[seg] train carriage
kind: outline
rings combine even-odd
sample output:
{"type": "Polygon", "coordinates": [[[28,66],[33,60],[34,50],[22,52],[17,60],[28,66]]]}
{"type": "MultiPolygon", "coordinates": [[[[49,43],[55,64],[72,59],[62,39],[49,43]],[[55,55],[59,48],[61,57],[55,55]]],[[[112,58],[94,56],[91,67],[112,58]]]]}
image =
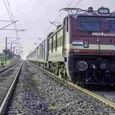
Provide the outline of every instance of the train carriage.
{"type": "Polygon", "coordinates": [[[38,60],[37,59],[37,49],[33,50],[27,57],[27,60],[34,61],[38,60]]]}
{"type": "Polygon", "coordinates": [[[47,63],[47,58],[48,54],[46,53],[48,53],[47,40],[44,40],[42,43],[41,42],[37,48],[38,49],[38,53],[36,61],[38,62],[39,66],[43,67],[43,69],[46,65],[47,63]]]}
{"type": "Polygon", "coordinates": [[[63,27],[63,25],[60,25],[58,26],[56,31],[49,34],[47,40],[48,38],[48,67],[49,67],[48,69],[53,72],[57,74],[59,74],[60,70],[63,71],[61,68],[61,66],[64,66],[64,62],[63,49],[63,41],[64,37],[63,30],[64,32],[63,27]]]}
{"type": "Polygon", "coordinates": [[[56,61],[54,62],[60,61],[64,61],[63,58],[62,52],[63,44],[63,27],[62,26],[58,28],[57,31],[51,34],[48,39],[49,48],[48,53],[49,51],[48,55],[49,53],[48,57],[48,61],[56,61]]]}

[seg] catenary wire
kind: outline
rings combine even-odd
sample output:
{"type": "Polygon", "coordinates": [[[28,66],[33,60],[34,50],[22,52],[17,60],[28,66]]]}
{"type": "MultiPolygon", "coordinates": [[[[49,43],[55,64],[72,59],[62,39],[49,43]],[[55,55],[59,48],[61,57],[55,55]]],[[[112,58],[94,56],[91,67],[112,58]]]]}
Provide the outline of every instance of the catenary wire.
{"type": "MultiPolygon", "coordinates": [[[[14,21],[14,17],[12,12],[11,9],[10,5],[8,0],[7,1],[3,0],[3,2],[7,11],[8,14],[11,21],[13,22],[14,21]],[[6,2],[7,2],[7,3],[6,4],[6,2]]],[[[17,29],[17,27],[16,23],[13,25],[15,30],[16,29],[17,29]]],[[[14,31],[16,32],[16,37],[18,37],[18,35],[17,30],[14,31]]]]}
{"type": "MultiPolygon", "coordinates": [[[[13,21],[15,20],[14,17],[13,13],[12,12],[11,7],[9,1],[10,0],[7,0],[7,5],[8,3],[9,10],[11,14],[13,21]]],[[[17,31],[17,24],[15,22],[14,27],[16,29],[15,33],[16,31],[16,36],[19,37],[17,31]]]]}

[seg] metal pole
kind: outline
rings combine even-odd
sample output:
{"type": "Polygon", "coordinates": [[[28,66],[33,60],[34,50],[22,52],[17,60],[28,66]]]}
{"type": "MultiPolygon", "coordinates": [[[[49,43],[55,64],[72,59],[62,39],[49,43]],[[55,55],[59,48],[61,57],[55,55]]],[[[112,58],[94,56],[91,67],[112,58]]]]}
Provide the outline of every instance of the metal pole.
{"type": "Polygon", "coordinates": [[[11,63],[13,63],[13,54],[12,45],[13,45],[11,41],[11,45],[10,48],[12,56],[11,59],[11,63]]]}
{"type": "Polygon", "coordinates": [[[10,49],[12,53],[12,42],[11,44],[11,49],[10,49]]]}
{"type": "Polygon", "coordinates": [[[6,64],[7,52],[7,38],[6,36],[5,45],[5,64],[6,64]]]}
{"type": "Polygon", "coordinates": [[[13,47],[13,62],[14,64],[14,60],[15,52],[15,47],[13,47]]]}

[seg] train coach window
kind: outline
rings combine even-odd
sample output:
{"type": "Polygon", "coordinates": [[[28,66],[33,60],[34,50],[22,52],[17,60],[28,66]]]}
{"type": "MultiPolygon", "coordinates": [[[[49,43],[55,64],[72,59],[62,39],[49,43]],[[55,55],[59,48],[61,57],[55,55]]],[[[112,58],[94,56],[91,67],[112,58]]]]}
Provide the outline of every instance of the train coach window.
{"type": "Polygon", "coordinates": [[[62,44],[63,30],[62,28],[59,32],[58,30],[57,37],[57,47],[60,47],[62,44]]]}
{"type": "Polygon", "coordinates": [[[51,39],[51,50],[53,53],[53,36],[51,39]]]}
{"type": "Polygon", "coordinates": [[[108,32],[113,33],[115,33],[115,20],[108,20],[107,22],[108,32]]]}
{"type": "Polygon", "coordinates": [[[61,37],[57,39],[57,47],[60,47],[62,44],[62,37],[61,37]]]}
{"type": "Polygon", "coordinates": [[[89,32],[100,32],[101,31],[101,27],[102,23],[101,25],[101,20],[95,19],[91,19],[90,17],[90,19],[86,17],[83,17],[79,18],[79,29],[80,31],[89,32]]]}
{"type": "Polygon", "coordinates": [[[57,47],[59,47],[59,38],[57,38],[57,47]]]}
{"type": "Polygon", "coordinates": [[[54,35],[53,38],[53,49],[57,48],[56,47],[56,35],[54,35]]]}
{"type": "Polygon", "coordinates": [[[51,37],[50,40],[51,52],[53,52],[53,37],[51,37]]]}
{"type": "Polygon", "coordinates": [[[51,46],[50,39],[48,42],[49,46],[49,50],[51,50],[51,46]]]}
{"type": "Polygon", "coordinates": [[[49,49],[52,53],[53,51],[53,45],[52,38],[50,38],[49,41],[49,49]]]}
{"type": "Polygon", "coordinates": [[[57,32],[56,35],[56,40],[55,43],[56,41],[55,51],[57,51],[57,32]]]}

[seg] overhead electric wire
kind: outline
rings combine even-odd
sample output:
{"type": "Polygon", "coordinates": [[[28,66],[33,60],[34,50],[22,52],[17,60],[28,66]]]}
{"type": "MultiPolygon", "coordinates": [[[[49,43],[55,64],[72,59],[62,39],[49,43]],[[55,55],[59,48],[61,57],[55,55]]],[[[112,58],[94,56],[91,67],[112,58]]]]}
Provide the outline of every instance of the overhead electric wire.
{"type": "MultiPolygon", "coordinates": [[[[49,21],[50,23],[51,24],[56,26],[57,25],[56,22],[58,20],[60,19],[58,18],[62,19],[60,17],[65,13],[64,9],[63,11],[61,11],[57,17],[52,21],[49,21]],[[52,24],[52,23],[53,23],[54,24],[52,24]]],[[[68,2],[66,2],[65,7],[75,7],[83,1],[81,0],[77,1],[77,4],[76,2],[74,6],[71,5],[77,0],[73,1],[75,0],[71,0],[68,4],[68,2]]],[[[49,26],[50,28],[50,25],[49,26]]]]}
{"type": "MultiPolygon", "coordinates": [[[[14,16],[11,9],[10,5],[9,0],[7,0],[7,3],[12,17],[12,18],[14,22],[14,16]]],[[[14,27],[16,30],[15,30],[17,38],[18,37],[19,37],[17,32],[17,24],[15,23],[14,27]]]]}
{"type": "MultiPolygon", "coordinates": [[[[3,2],[5,6],[10,19],[13,23],[14,19],[14,17],[12,12],[11,9],[10,5],[8,0],[7,0],[7,4],[5,0],[3,0],[3,2]]],[[[15,22],[14,28],[17,29],[17,26],[15,22]]],[[[18,34],[16,30],[15,31],[16,33],[16,37],[18,37],[18,34]]]]}
{"type": "Polygon", "coordinates": [[[13,24],[14,23],[18,22],[17,21],[13,21],[15,22],[10,22],[12,23],[8,24],[5,26],[1,28],[0,29],[1,30],[2,30],[7,27],[13,24]]]}
{"type": "Polygon", "coordinates": [[[74,6],[75,7],[81,3],[82,1],[83,0],[79,0],[74,6]]]}
{"type": "MultiPolygon", "coordinates": [[[[61,17],[64,12],[63,10],[52,22],[53,23],[55,23],[56,19],[57,20],[61,17]]],[[[71,0],[68,4],[68,1],[65,6],[68,7],[70,7],[74,0],[71,0]]]]}
{"type": "Polygon", "coordinates": [[[14,18],[10,5],[9,1],[7,0],[7,2],[9,9],[10,12],[13,20],[14,20],[14,18]]]}
{"type": "Polygon", "coordinates": [[[9,10],[5,1],[6,0],[3,0],[3,2],[7,11],[8,14],[11,21],[13,21],[12,18],[12,17],[9,10]]]}
{"type": "Polygon", "coordinates": [[[70,0],[72,1],[66,6],[69,7],[70,7],[74,0],[70,0]]]}
{"type": "Polygon", "coordinates": [[[0,20],[0,21],[5,22],[11,22],[13,21],[7,20],[0,20]]]}

